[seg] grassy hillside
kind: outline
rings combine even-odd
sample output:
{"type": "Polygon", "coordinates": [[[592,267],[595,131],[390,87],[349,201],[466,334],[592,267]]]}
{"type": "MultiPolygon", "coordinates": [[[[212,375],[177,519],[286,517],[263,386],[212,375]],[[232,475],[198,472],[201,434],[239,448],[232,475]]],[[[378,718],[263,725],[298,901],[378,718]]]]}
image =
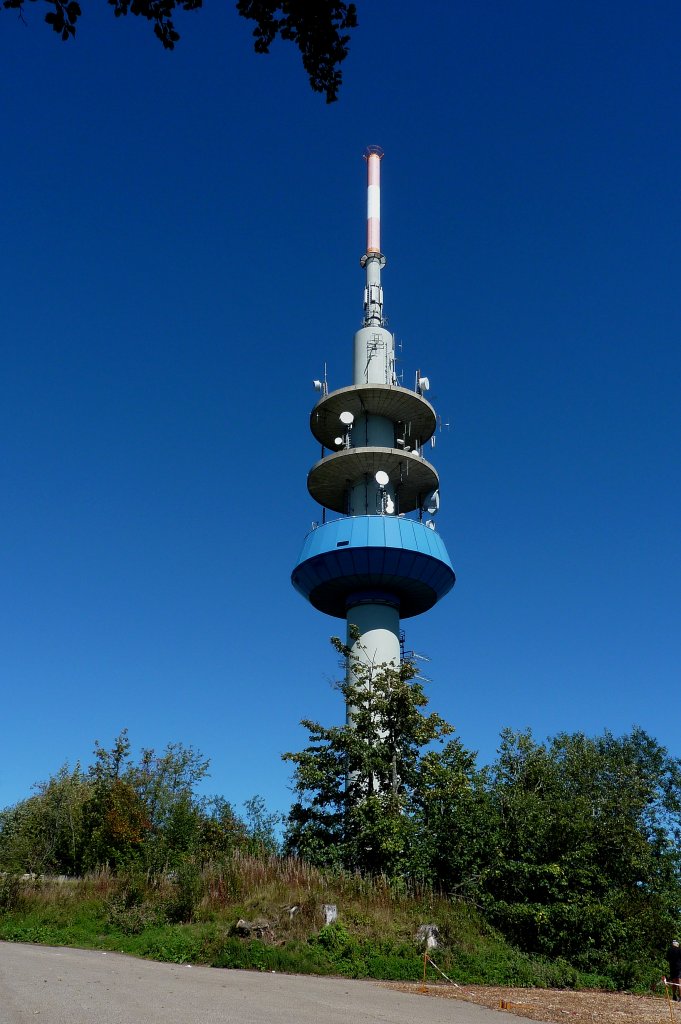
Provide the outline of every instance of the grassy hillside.
{"type": "MultiPolygon", "coordinates": [[[[579,972],[563,961],[548,961],[519,952],[487,925],[472,906],[382,879],[365,879],[358,875],[322,872],[292,858],[258,857],[236,853],[228,860],[200,869],[188,862],[170,877],[151,878],[138,874],[113,875],[104,870],[80,880],[21,879],[7,874],[0,879],[0,939],[113,950],[176,963],[201,963],[213,966],[389,979],[418,980],[422,976],[423,958],[415,942],[417,927],[424,923],[436,923],[440,931],[441,945],[431,956],[443,973],[460,983],[564,987],[614,987],[613,979],[579,972]],[[338,921],[324,926],[323,904],[337,904],[338,921]],[[236,927],[241,918],[258,927],[247,937],[236,927]]],[[[642,971],[641,985],[660,977],[653,964],[649,980],[642,971]]],[[[429,964],[428,977],[434,981],[441,976],[429,964]]]]}

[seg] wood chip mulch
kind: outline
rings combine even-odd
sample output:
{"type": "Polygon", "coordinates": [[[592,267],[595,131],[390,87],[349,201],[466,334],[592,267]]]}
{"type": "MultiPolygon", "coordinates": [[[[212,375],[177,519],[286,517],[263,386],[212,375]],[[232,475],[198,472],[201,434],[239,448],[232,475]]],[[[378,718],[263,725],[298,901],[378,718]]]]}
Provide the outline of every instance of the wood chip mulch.
{"type": "Polygon", "coordinates": [[[669,1003],[664,997],[664,989],[661,997],[608,992],[492,987],[482,986],[426,985],[424,993],[422,985],[403,983],[386,983],[389,987],[425,996],[459,999],[514,1014],[524,1019],[555,1024],[681,1024],[681,1002],[669,1003]]]}

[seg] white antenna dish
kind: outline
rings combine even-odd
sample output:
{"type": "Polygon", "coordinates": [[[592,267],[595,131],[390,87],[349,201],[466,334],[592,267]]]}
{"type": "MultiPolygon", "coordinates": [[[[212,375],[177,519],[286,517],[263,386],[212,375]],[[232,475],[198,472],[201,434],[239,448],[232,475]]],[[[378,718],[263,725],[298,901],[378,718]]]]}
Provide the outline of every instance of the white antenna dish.
{"type": "Polygon", "coordinates": [[[321,392],[323,391],[323,385],[322,381],[315,379],[313,382],[313,387],[316,391],[321,392]]]}
{"type": "Polygon", "coordinates": [[[440,503],[439,498],[439,490],[434,490],[427,496],[423,507],[425,508],[429,515],[433,516],[438,512],[440,503]]]}
{"type": "Polygon", "coordinates": [[[395,510],[395,506],[392,498],[388,495],[386,495],[385,508],[385,512],[389,515],[393,515],[395,510]]]}
{"type": "Polygon", "coordinates": [[[334,444],[338,446],[342,446],[344,442],[343,438],[341,437],[336,437],[334,440],[334,444]]]}
{"type": "Polygon", "coordinates": [[[375,475],[375,479],[379,487],[385,487],[389,482],[389,475],[385,471],[379,470],[375,475]]]}
{"type": "Polygon", "coordinates": [[[354,416],[351,412],[347,411],[342,411],[339,418],[342,423],[347,426],[351,426],[354,421],[354,416]]]}
{"type": "Polygon", "coordinates": [[[430,387],[430,382],[428,377],[420,377],[418,380],[418,388],[422,391],[429,391],[430,387]]]}

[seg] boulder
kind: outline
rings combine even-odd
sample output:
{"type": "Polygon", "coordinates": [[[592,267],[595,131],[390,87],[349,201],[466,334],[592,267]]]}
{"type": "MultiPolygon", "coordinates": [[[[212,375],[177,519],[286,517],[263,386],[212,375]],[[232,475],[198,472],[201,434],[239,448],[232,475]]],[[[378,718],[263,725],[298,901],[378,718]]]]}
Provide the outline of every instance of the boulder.
{"type": "Polygon", "coordinates": [[[324,904],[322,908],[325,926],[331,924],[337,920],[338,916],[337,905],[333,904],[324,904]]]}
{"type": "Polygon", "coordinates": [[[270,923],[263,918],[259,918],[253,921],[248,921],[244,919],[239,919],[235,926],[236,934],[244,938],[254,938],[269,941],[274,940],[274,932],[270,923]]]}
{"type": "Polygon", "coordinates": [[[427,950],[439,947],[439,930],[436,924],[424,924],[419,926],[416,936],[417,945],[427,950]]]}

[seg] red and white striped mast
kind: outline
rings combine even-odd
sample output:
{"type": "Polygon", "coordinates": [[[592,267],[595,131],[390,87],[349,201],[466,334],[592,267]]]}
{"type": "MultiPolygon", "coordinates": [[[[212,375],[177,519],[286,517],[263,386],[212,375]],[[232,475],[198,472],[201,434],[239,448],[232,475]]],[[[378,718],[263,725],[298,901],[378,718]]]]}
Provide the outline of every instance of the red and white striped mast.
{"type": "Polygon", "coordinates": [[[368,147],[365,157],[367,161],[368,182],[367,191],[367,253],[381,254],[380,239],[380,162],[384,153],[379,146],[368,147]]]}
{"type": "Polygon", "coordinates": [[[364,306],[364,325],[383,325],[383,299],[381,281],[381,270],[385,265],[386,261],[381,251],[380,232],[380,173],[383,150],[378,146],[369,146],[365,154],[367,165],[367,238],[366,253],[362,256],[361,265],[366,269],[366,282],[364,306]]]}

